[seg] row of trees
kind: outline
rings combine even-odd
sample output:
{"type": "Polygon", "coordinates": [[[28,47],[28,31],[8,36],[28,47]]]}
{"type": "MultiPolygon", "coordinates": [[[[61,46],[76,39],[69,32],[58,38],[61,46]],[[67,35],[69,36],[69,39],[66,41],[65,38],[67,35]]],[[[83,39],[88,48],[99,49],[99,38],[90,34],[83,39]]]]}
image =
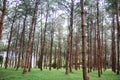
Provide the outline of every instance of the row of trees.
{"type": "Polygon", "coordinates": [[[65,67],[66,71],[65,73],[67,74],[72,71],[73,68],[78,69],[82,64],[83,72],[83,76],[84,80],[88,80],[89,79],[87,73],[91,72],[94,70],[98,70],[98,76],[100,77],[102,73],[102,69],[106,70],[109,67],[111,67],[113,71],[119,73],[119,39],[120,35],[119,22],[119,6],[118,6],[120,2],[117,0],[111,0],[103,1],[105,0],[100,1],[98,0],[94,2],[94,0],[79,0],[81,1],[75,0],[69,0],[71,1],[64,0],[58,1],[60,0],[37,0],[33,1],[27,0],[17,0],[19,1],[13,0],[12,2],[4,0],[2,0],[0,4],[1,11],[0,28],[0,38],[5,39],[3,40],[7,39],[8,41],[7,53],[5,63],[5,68],[10,67],[14,67],[17,71],[21,66],[23,69],[23,74],[27,73],[26,72],[31,70],[32,64],[32,59],[35,67],[41,68],[39,69],[43,71],[43,67],[45,68],[49,67],[50,71],[52,66],[57,69],[60,69],[61,67],[65,67]],[[4,24],[4,30],[3,27],[3,22],[4,24]],[[3,29],[3,33],[2,35],[2,31],[3,29]],[[110,61],[111,58],[111,63],[110,61]]]}

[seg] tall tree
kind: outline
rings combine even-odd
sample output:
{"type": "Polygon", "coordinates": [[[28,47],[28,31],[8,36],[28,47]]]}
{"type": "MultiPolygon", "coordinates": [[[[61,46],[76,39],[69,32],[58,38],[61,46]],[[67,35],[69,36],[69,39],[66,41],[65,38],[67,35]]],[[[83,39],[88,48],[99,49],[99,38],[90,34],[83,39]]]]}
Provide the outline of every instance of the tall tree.
{"type": "MultiPolygon", "coordinates": [[[[92,68],[92,21],[88,22],[88,72],[91,72],[92,68]]],[[[88,21],[89,21],[89,20],[88,19],[88,21]]]]}
{"type": "Polygon", "coordinates": [[[58,57],[57,64],[57,69],[61,68],[61,36],[62,32],[61,34],[61,28],[59,26],[58,33],[59,33],[58,38],[58,55],[57,59],[58,57]]]}
{"type": "Polygon", "coordinates": [[[107,55],[108,51],[107,40],[106,36],[107,34],[105,32],[105,46],[104,59],[104,69],[105,71],[107,67],[106,63],[107,65],[107,55]]]}
{"type": "Polygon", "coordinates": [[[113,13],[113,17],[112,20],[113,18],[112,23],[112,27],[111,31],[112,37],[112,55],[111,53],[112,61],[112,71],[116,72],[116,50],[115,37],[115,22],[114,17],[115,17],[113,13]]]}
{"type": "Polygon", "coordinates": [[[16,36],[15,47],[15,64],[14,68],[18,67],[17,66],[17,60],[18,48],[18,41],[19,35],[20,25],[20,21],[19,19],[19,24],[17,30],[17,36],[16,34],[17,38],[16,36]]]}
{"type": "Polygon", "coordinates": [[[97,53],[98,61],[97,59],[98,63],[98,76],[101,77],[101,45],[100,38],[100,34],[99,21],[99,0],[97,0],[97,38],[98,48],[97,46],[98,50],[97,48],[97,53]]]}
{"type": "Polygon", "coordinates": [[[24,64],[24,58],[25,46],[25,31],[26,27],[25,29],[26,26],[27,14],[28,11],[26,10],[25,14],[25,18],[24,18],[22,31],[21,35],[20,46],[20,53],[18,53],[22,55],[22,59],[21,64],[23,68],[24,64]]]}
{"type": "Polygon", "coordinates": [[[117,28],[117,75],[119,75],[120,67],[119,69],[120,65],[119,67],[120,62],[119,64],[119,59],[120,49],[119,51],[120,47],[119,49],[120,45],[120,30],[119,17],[119,11],[118,4],[118,0],[115,0],[115,4],[116,12],[116,16],[117,28]]]}
{"type": "Polygon", "coordinates": [[[35,5],[34,11],[31,24],[30,29],[28,43],[26,53],[25,65],[24,66],[23,73],[24,75],[27,71],[28,65],[28,63],[29,59],[28,61],[29,57],[31,45],[32,40],[31,42],[32,38],[32,36],[34,27],[36,14],[37,12],[37,8],[39,0],[36,0],[35,5]]]}
{"type": "Polygon", "coordinates": [[[50,50],[50,60],[49,64],[50,62],[49,66],[49,70],[51,70],[52,62],[52,51],[53,43],[54,31],[54,26],[53,25],[54,23],[52,21],[52,25],[51,34],[50,32],[51,37],[50,50]]]}
{"type": "MultiPolygon", "coordinates": [[[[46,12],[46,16],[45,16],[46,18],[45,18],[45,25],[44,25],[43,38],[41,38],[41,53],[39,57],[38,67],[40,68],[40,70],[42,70],[42,65],[43,65],[43,56],[45,51],[45,42],[46,42],[46,28],[47,28],[47,23],[48,23],[48,15],[49,13],[48,13],[48,10],[49,10],[49,4],[47,3],[47,12],[46,12]]],[[[42,33],[41,34],[42,35],[42,33]]],[[[41,30],[42,30],[42,29],[41,30]]],[[[41,31],[42,32],[42,31],[41,31]]],[[[42,36],[41,36],[42,37],[42,36]]]]}
{"type": "Polygon", "coordinates": [[[6,12],[6,4],[7,0],[3,0],[3,5],[2,14],[0,18],[0,40],[2,36],[3,25],[4,23],[4,19],[6,12]]]}
{"type": "MultiPolygon", "coordinates": [[[[23,48],[23,44],[25,31],[25,24],[27,16],[27,12],[26,10],[25,17],[23,23],[23,27],[21,35],[20,44],[20,49],[18,55],[18,62],[16,70],[18,70],[18,69],[20,65],[20,60],[23,48]]],[[[22,64],[23,64],[23,63],[22,62],[22,64]]]]}
{"type": "Polygon", "coordinates": [[[70,59],[69,64],[70,72],[72,72],[72,59],[73,47],[72,49],[73,45],[72,47],[73,42],[72,37],[73,39],[73,17],[74,5],[74,0],[71,0],[71,7],[70,16],[70,20],[69,33],[69,53],[70,57],[69,61],[70,59]]]}
{"type": "Polygon", "coordinates": [[[78,58],[79,50],[79,46],[78,48],[79,41],[78,37],[79,37],[77,32],[76,31],[76,36],[75,47],[76,51],[75,49],[75,70],[79,69],[78,68],[78,58]]]}
{"type": "Polygon", "coordinates": [[[83,80],[88,80],[87,70],[86,61],[86,28],[85,21],[85,17],[84,4],[84,0],[81,0],[81,20],[82,34],[82,61],[83,75],[83,80]]]}
{"type": "Polygon", "coordinates": [[[69,57],[69,40],[67,36],[67,42],[68,46],[67,44],[66,56],[66,63],[65,67],[66,65],[66,70],[65,74],[68,74],[68,67],[69,61],[68,63],[69,57]]]}
{"type": "Polygon", "coordinates": [[[7,52],[5,64],[5,69],[7,69],[8,65],[9,58],[10,48],[12,37],[13,29],[16,16],[16,11],[15,14],[14,14],[11,27],[10,34],[8,42],[7,52]]]}
{"type": "MultiPolygon", "coordinates": [[[[35,40],[35,34],[36,24],[36,20],[35,18],[34,30],[33,28],[33,33],[32,37],[33,37],[31,41],[31,48],[29,60],[29,67],[28,71],[30,72],[32,67],[32,58],[33,56],[32,55],[34,51],[35,47],[34,49],[34,42],[35,44],[34,38],[35,40]]],[[[35,17],[36,19],[36,16],[35,17]]]]}
{"type": "Polygon", "coordinates": [[[97,51],[96,47],[97,47],[96,43],[97,37],[96,36],[97,34],[95,33],[97,33],[95,24],[97,23],[95,21],[94,26],[94,53],[93,51],[94,57],[94,65],[93,63],[94,67],[94,71],[97,67],[97,53],[96,55],[97,51]]]}

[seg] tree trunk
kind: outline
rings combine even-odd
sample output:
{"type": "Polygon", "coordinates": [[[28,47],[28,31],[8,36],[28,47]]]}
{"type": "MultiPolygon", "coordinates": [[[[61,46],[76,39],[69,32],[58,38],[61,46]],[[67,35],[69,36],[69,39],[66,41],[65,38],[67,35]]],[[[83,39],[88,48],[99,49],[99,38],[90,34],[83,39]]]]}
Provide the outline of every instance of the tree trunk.
{"type": "Polygon", "coordinates": [[[18,67],[17,66],[17,61],[18,49],[18,43],[19,31],[20,25],[20,21],[19,19],[19,24],[17,30],[17,37],[15,43],[15,64],[14,68],[18,67]]]}
{"type": "Polygon", "coordinates": [[[52,26],[51,33],[51,37],[50,50],[50,60],[49,65],[49,69],[51,72],[52,60],[52,51],[53,43],[54,31],[53,24],[52,26]]]}
{"type": "Polygon", "coordinates": [[[56,63],[57,65],[56,60],[56,52],[57,54],[56,50],[56,46],[55,45],[55,49],[54,58],[54,64],[55,64],[54,68],[56,68],[56,63]]]}
{"type": "Polygon", "coordinates": [[[70,59],[69,64],[70,72],[72,72],[72,53],[73,51],[72,46],[73,40],[72,42],[73,34],[73,17],[74,5],[74,0],[71,0],[71,9],[70,16],[70,20],[69,33],[69,53],[70,57],[69,61],[70,59]]]}
{"type": "Polygon", "coordinates": [[[100,36],[99,23],[99,0],[97,0],[97,37],[98,47],[97,51],[98,61],[98,77],[101,77],[101,49],[100,36]]]}
{"type": "Polygon", "coordinates": [[[23,27],[21,35],[20,43],[20,47],[18,55],[18,61],[16,70],[18,70],[18,69],[20,66],[20,60],[23,47],[23,37],[25,30],[25,23],[26,17],[25,15],[24,24],[23,22],[23,27]]]}
{"type": "Polygon", "coordinates": [[[105,36],[105,51],[104,64],[104,70],[106,70],[107,66],[106,68],[107,64],[106,66],[107,62],[107,54],[108,52],[107,48],[107,44],[106,33],[105,36]]]}
{"type": "Polygon", "coordinates": [[[60,67],[60,65],[61,61],[60,63],[61,59],[61,50],[60,52],[61,48],[61,41],[60,32],[59,30],[59,34],[58,47],[58,56],[57,67],[57,71],[60,67]]]}
{"type": "Polygon", "coordinates": [[[6,4],[7,0],[3,0],[3,6],[2,13],[0,21],[0,40],[2,37],[2,33],[4,21],[4,19],[6,12],[6,4]]]}
{"type": "Polygon", "coordinates": [[[25,46],[25,40],[24,42],[25,38],[25,29],[27,16],[27,12],[26,10],[25,17],[23,23],[23,27],[21,36],[20,47],[20,54],[22,55],[22,59],[21,63],[22,69],[24,66],[24,54],[26,47],[25,49],[26,44],[25,46]]]}
{"type": "Polygon", "coordinates": [[[88,28],[89,26],[88,31],[88,73],[92,71],[92,20],[90,25],[89,21],[88,24],[88,28]]]}
{"type": "Polygon", "coordinates": [[[24,75],[27,71],[28,65],[29,56],[31,44],[31,41],[33,32],[35,21],[35,19],[37,11],[38,1],[40,0],[36,0],[34,12],[32,19],[32,21],[30,29],[28,43],[26,53],[26,58],[24,68],[23,73],[24,75]]]}
{"type": "MultiPolygon", "coordinates": [[[[40,33],[39,34],[40,34],[40,36],[38,35],[38,38],[40,37],[40,39],[38,39],[38,45],[37,46],[36,60],[37,60],[38,57],[37,57],[37,55],[39,55],[39,57],[40,57],[40,50],[39,50],[39,45],[42,46],[42,42],[43,42],[43,35],[42,35],[43,34],[43,29],[42,29],[42,20],[41,20],[41,29],[40,29],[40,33]],[[39,44],[40,43],[40,44],[39,44]]],[[[36,61],[37,65],[36,66],[38,66],[38,68],[40,68],[40,60],[36,61]]],[[[40,14],[41,19],[42,19],[42,11],[41,11],[41,14],[40,14]]],[[[42,6],[41,6],[41,10],[42,10],[42,6]]],[[[40,58],[39,58],[40,59],[40,58]]]]}
{"type": "MultiPolygon", "coordinates": [[[[31,71],[32,63],[32,55],[34,51],[35,47],[34,49],[34,43],[35,33],[36,25],[36,21],[35,19],[35,23],[33,32],[33,36],[31,37],[33,37],[31,41],[31,49],[29,61],[29,67],[28,71],[30,72],[31,71]]],[[[36,18],[36,16],[34,17],[36,18]]]]}
{"type": "Polygon", "coordinates": [[[79,41],[78,37],[78,33],[76,33],[76,42],[75,46],[76,44],[75,49],[76,47],[75,54],[75,70],[79,69],[78,68],[78,47],[79,49],[78,44],[78,39],[79,41]]]}
{"type": "Polygon", "coordinates": [[[101,63],[101,75],[102,73],[103,60],[104,56],[103,58],[104,49],[103,46],[104,48],[103,43],[104,43],[103,40],[104,42],[103,37],[104,39],[103,35],[104,37],[103,30],[104,32],[103,26],[104,28],[103,23],[103,17],[102,20],[102,24],[101,28],[102,26],[101,31],[102,29],[101,34],[101,61],[100,59],[101,63]]]}
{"type": "Polygon", "coordinates": [[[38,65],[38,58],[39,50],[40,40],[39,36],[40,34],[38,32],[38,40],[36,44],[37,47],[36,52],[35,59],[36,57],[36,61],[35,64],[36,62],[35,67],[39,66],[38,65]]]}
{"type": "Polygon", "coordinates": [[[94,65],[93,63],[94,67],[94,71],[97,67],[97,54],[96,53],[97,51],[96,46],[97,48],[96,43],[96,39],[97,41],[96,36],[97,36],[96,33],[97,33],[96,30],[96,25],[95,27],[96,22],[94,25],[94,53],[93,51],[94,57],[94,65]]]}
{"type": "Polygon", "coordinates": [[[92,58],[92,30],[93,26],[92,28],[93,24],[92,20],[91,19],[90,31],[90,54],[89,52],[90,56],[90,73],[92,70],[93,63],[92,58]]]}
{"type": "Polygon", "coordinates": [[[88,18],[87,22],[88,20],[87,24],[88,26],[87,31],[88,35],[87,33],[88,37],[87,39],[88,43],[88,51],[87,49],[88,57],[88,63],[87,61],[88,65],[87,63],[88,67],[88,74],[90,71],[90,63],[91,65],[90,60],[90,29],[89,31],[90,27],[89,20],[88,18]]]}
{"type": "MultiPolygon", "coordinates": [[[[45,41],[46,41],[46,28],[47,28],[47,21],[48,21],[48,9],[47,9],[47,13],[46,13],[46,20],[45,19],[44,34],[43,35],[45,35],[43,36],[43,41],[41,42],[41,54],[40,53],[39,62],[38,62],[39,63],[38,66],[42,72],[42,65],[43,65],[43,55],[45,51],[45,41]]],[[[49,8],[49,5],[48,5],[48,8],[49,8]]],[[[42,35],[42,34],[41,34],[42,35]]],[[[42,36],[41,37],[42,37],[42,36]]]]}
{"type": "Polygon", "coordinates": [[[119,75],[120,68],[118,67],[120,67],[119,60],[119,56],[120,52],[119,54],[120,50],[119,51],[120,43],[120,29],[119,18],[119,14],[118,10],[119,12],[118,5],[118,0],[115,0],[115,4],[116,12],[116,16],[117,28],[117,75],[119,75]]]}
{"type": "Polygon", "coordinates": [[[112,20],[113,18],[112,23],[112,27],[111,31],[112,35],[112,52],[111,56],[112,60],[112,71],[115,72],[116,72],[116,50],[115,37],[115,26],[114,15],[113,13],[113,17],[112,20]]]}
{"type": "Polygon", "coordinates": [[[44,69],[47,68],[47,49],[45,49],[44,58],[44,69]]]}
{"type": "Polygon", "coordinates": [[[16,13],[15,11],[15,15],[14,15],[11,27],[10,34],[8,42],[7,52],[5,64],[5,68],[6,70],[8,66],[9,56],[8,58],[10,51],[10,45],[12,37],[13,29],[15,20],[16,14],[16,13]]]}
{"type": "Polygon", "coordinates": [[[66,70],[65,74],[67,75],[68,74],[68,70],[69,58],[69,39],[68,41],[69,37],[68,35],[67,41],[68,47],[67,45],[66,57],[66,65],[65,66],[66,70]]]}
{"type": "Polygon", "coordinates": [[[82,34],[82,61],[83,75],[83,80],[88,80],[87,70],[86,61],[86,31],[85,20],[84,7],[84,0],[81,0],[81,20],[82,34]]]}
{"type": "MultiPolygon", "coordinates": [[[[12,51],[9,57],[10,57],[10,64],[9,64],[12,69],[12,65],[13,57],[14,49],[14,45],[11,45],[12,49],[12,51]]],[[[13,42],[13,44],[14,44],[14,43],[13,42]]]]}

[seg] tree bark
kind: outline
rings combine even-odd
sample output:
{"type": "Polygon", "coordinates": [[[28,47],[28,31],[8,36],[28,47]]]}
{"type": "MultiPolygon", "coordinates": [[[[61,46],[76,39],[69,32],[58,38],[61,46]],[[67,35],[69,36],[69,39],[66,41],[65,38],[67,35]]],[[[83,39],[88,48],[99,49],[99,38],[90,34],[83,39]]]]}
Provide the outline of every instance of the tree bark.
{"type": "Polygon", "coordinates": [[[97,0],[97,37],[98,47],[97,51],[98,63],[98,77],[101,77],[101,47],[100,36],[99,23],[99,0],[97,0]]]}
{"type": "Polygon", "coordinates": [[[27,12],[26,10],[25,17],[23,23],[23,27],[21,36],[20,47],[20,54],[22,55],[22,59],[21,63],[22,69],[24,66],[24,55],[25,51],[26,47],[25,49],[26,44],[25,46],[25,40],[24,42],[25,38],[25,31],[26,27],[25,29],[27,16],[27,12]]]}
{"type": "Polygon", "coordinates": [[[76,44],[75,49],[76,47],[75,54],[75,70],[79,69],[78,68],[78,47],[79,49],[78,44],[78,39],[79,41],[78,37],[78,33],[76,33],[76,42],[75,46],[76,44]]]}
{"type": "Polygon", "coordinates": [[[87,66],[88,64],[88,74],[90,71],[90,63],[91,65],[90,60],[90,29],[89,31],[90,27],[89,19],[86,21],[88,21],[87,24],[88,27],[87,30],[88,39],[87,37],[88,46],[88,50],[87,51],[88,55],[88,59],[87,64],[88,62],[87,66]]]}
{"type": "Polygon", "coordinates": [[[59,29],[59,34],[58,47],[58,54],[57,67],[57,71],[61,66],[60,67],[61,61],[61,40],[60,31],[59,29]]]}
{"type": "Polygon", "coordinates": [[[107,55],[108,51],[107,46],[108,48],[107,44],[106,33],[105,35],[105,51],[104,64],[104,70],[108,69],[107,68],[107,55]]]}
{"type": "Polygon", "coordinates": [[[96,22],[94,25],[94,53],[93,51],[94,57],[94,65],[93,63],[94,67],[94,71],[97,67],[97,54],[96,53],[97,51],[96,46],[97,48],[96,43],[97,38],[96,35],[97,37],[96,32],[97,34],[96,28],[96,24],[95,26],[96,22]]]}
{"type": "MultiPolygon", "coordinates": [[[[41,47],[43,43],[42,44],[43,40],[43,31],[42,27],[43,23],[42,25],[42,21],[41,19],[41,23],[40,36],[40,40],[39,39],[38,41],[38,45],[39,43],[39,41],[40,41],[40,45],[41,47]]],[[[37,46],[37,51],[36,58],[37,60],[37,53],[39,56],[39,58],[41,54],[39,53],[41,53],[39,49],[38,50],[39,46],[39,45],[37,46]]],[[[40,68],[40,57],[38,61],[36,61],[37,65],[35,65],[39,67],[37,68],[40,68]]],[[[41,18],[42,20],[42,11],[41,12],[40,16],[41,18]]],[[[42,7],[41,5],[41,11],[42,9],[42,7]]],[[[39,37],[39,36],[38,35],[38,37],[39,37]]],[[[45,55],[45,57],[46,57],[46,56],[45,55]]]]}
{"type": "MultiPolygon", "coordinates": [[[[29,67],[28,71],[30,72],[32,67],[32,55],[34,51],[35,47],[34,49],[34,42],[35,34],[36,24],[36,20],[35,18],[35,23],[33,31],[33,34],[31,42],[31,49],[29,61],[29,67]]],[[[36,19],[36,16],[35,17],[36,19]]]]}
{"type": "Polygon", "coordinates": [[[91,19],[90,31],[90,54],[89,52],[90,56],[90,73],[92,70],[93,63],[92,58],[92,30],[93,26],[92,28],[93,24],[92,20],[91,19]]]}
{"type": "Polygon", "coordinates": [[[65,74],[67,75],[68,74],[68,70],[69,58],[69,39],[68,41],[69,37],[68,35],[67,40],[67,45],[68,43],[66,54],[66,65],[65,66],[66,70],[65,74]]]}
{"type": "Polygon", "coordinates": [[[20,25],[20,21],[19,19],[19,24],[17,30],[17,37],[15,43],[15,64],[14,68],[18,67],[17,66],[17,61],[18,49],[18,43],[19,31],[20,25]]]}
{"type": "Polygon", "coordinates": [[[115,27],[114,14],[113,15],[112,20],[113,18],[112,23],[112,27],[111,31],[112,35],[112,56],[111,54],[112,62],[112,71],[116,72],[116,50],[115,37],[115,27]]]}
{"type": "MultiPolygon", "coordinates": [[[[22,51],[23,49],[23,39],[25,32],[25,23],[27,16],[27,11],[26,11],[24,20],[23,25],[23,27],[21,35],[20,44],[20,49],[18,55],[18,62],[16,70],[18,70],[19,66],[20,68],[20,63],[21,53],[23,55],[22,51]]],[[[22,62],[23,62],[23,61],[22,60],[22,62]]]]}
{"type": "Polygon", "coordinates": [[[117,28],[117,75],[119,75],[120,70],[119,66],[120,67],[119,61],[120,63],[119,59],[120,49],[119,51],[120,47],[119,49],[120,45],[120,29],[119,18],[119,14],[118,10],[119,12],[118,5],[118,0],[115,0],[115,4],[116,12],[116,16],[117,28]]]}
{"type": "MultiPolygon", "coordinates": [[[[46,41],[46,28],[47,28],[47,21],[48,21],[48,8],[49,8],[49,3],[47,8],[47,13],[46,13],[46,20],[45,20],[44,33],[43,33],[43,40],[41,41],[41,53],[39,58],[38,66],[42,72],[42,65],[43,65],[43,55],[45,51],[45,41],[46,41]]],[[[41,34],[42,35],[42,34],[41,34]]],[[[41,37],[42,37],[42,36],[41,37]]]]}
{"type": "Polygon", "coordinates": [[[103,35],[104,37],[103,30],[104,32],[103,26],[104,28],[103,23],[103,17],[102,20],[102,24],[101,28],[102,26],[101,31],[101,61],[100,59],[101,63],[101,75],[102,73],[103,61],[104,56],[103,58],[104,49],[103,46],[104,48],[103,43],[104,43],[103,40],[104,42],[103,37],[104,39],[103,35]]]}
{"type": "Polygon", "coordinates": [[[4,21],[4,18],[6,14],[6,4],[7,0],[3,0],[3,6],[2,13],[0,21],[0,40],[2,37],[2,33],[4,21]]]}
{"type": "Polygon", "coordinates": [[[51,32],[50,36],[51,34],[51,38],[50,49],[50,60],[49,65],[49,69],[51,72],[52,62],[52,51],[53,43],[54,31],[53,24],[52,27],[51,32]]]}
{"type": "Polygon", "coordinates": [[[36,0],[34,12],[32,19],[32,21],[30,29],[28,43],[26,53],[25,65],[24,66],[23,73],[24,75],[27,71],[28,65],[29,56],[31,44],[31,41],[33,32],[35,21],[35,19],[37,11],[38,1],[40,0],[36,0]]]}
{"type": "Polygon", "coordinates": [[[15,15],[14,15],[11,27],[10,34],[8,42],[7,52],[5,64],[5,69],[7,69],[8,65],[9,57],[10,49],[10,45],[12,37],[13,29],[15,20],[16,14],[16,13],[15,11],[15,15]]]}
{"type": "Polygon", "coordinates": [[[83,80],[88,80],[87,70],[86,63],[86,31],[85,20],[84,7],[84,0],[81,0],[81,20],[82,34],[82,61],[83,75],[83,80]]]}
{"type": "Polygon", "coordinates": [[[55,64],[54,68],[56,68],[56,63],[57,65],[56,60],[56,52],[57,54],[56,50],[56,46],[55,45],[55,49],[54,58],[54,64],[55,64]]]}
{"type": "Polygon", "coordinates": [[[73,16],[74,4],[74,0],[71,0],[71,9],[70,16],[70,20],[69,33],[69,53],[70,57],[69,61],[70,59],[69,64],[70,72],[72,72],[72,51],[73,53],[72,47],[73,39],[72,41],[73,35],[73,16]]]}

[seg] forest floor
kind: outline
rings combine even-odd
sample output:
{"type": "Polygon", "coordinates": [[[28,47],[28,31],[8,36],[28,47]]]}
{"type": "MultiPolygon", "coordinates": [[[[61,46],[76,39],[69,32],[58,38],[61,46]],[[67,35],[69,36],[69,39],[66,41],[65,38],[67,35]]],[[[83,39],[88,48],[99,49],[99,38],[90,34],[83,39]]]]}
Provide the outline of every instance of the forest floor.
{"type": "MultiPolygon", "coordinates": [[[[26,73],[28,74],[22,74],[22,69],[19,69],[17,72],[15,69],[11,68],[6,69],[2,68],[0,68],[0,80],[83,80],[82,77],[82,70],[78,70],[78,71],[73,70],[73,73],[69,73],[68,75],[65,75],[65,69],[60,69],[58,70],[52,69],[52,71],[47,70],[49,69],[43,69],[45,70],[41,71],[38,69],[32,69],[31,72],[26,73]]],[[[107,71],[103,71],[103,73],[100,79],[99,77],[98,79],[97,70],[90,73],[89,74],[90,79],[88,80],[120,80],[120,75],[116,75],[116,73],[114,73],[109,69],[105,70],[107,71]]]]}

